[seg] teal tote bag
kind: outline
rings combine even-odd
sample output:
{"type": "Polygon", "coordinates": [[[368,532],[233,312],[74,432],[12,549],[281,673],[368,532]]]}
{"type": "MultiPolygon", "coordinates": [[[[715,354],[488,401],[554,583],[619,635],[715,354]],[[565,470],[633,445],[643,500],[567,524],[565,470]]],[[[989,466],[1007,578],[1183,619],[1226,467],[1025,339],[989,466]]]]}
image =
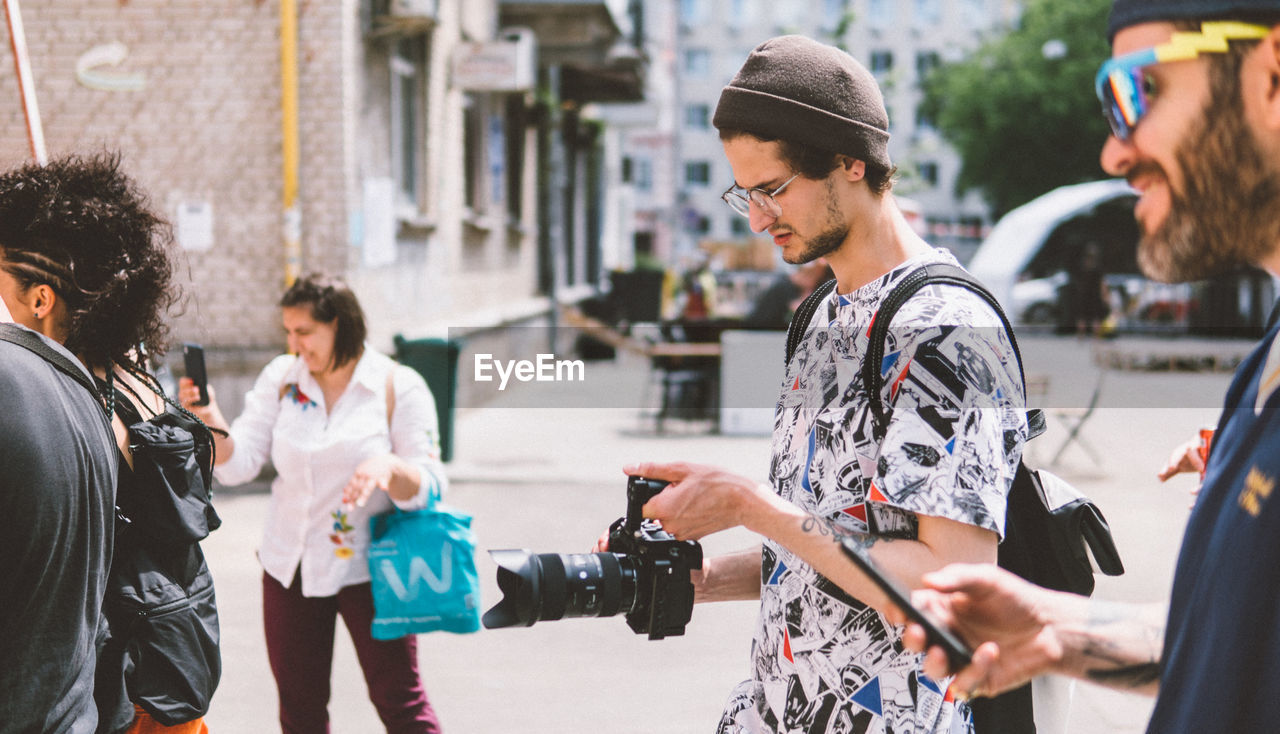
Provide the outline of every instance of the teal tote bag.
{"type": "Polygon", "coordinates": [[[375,610],[371,636],[380,640],[396,639],[406,635],[441,630],[454,633],[472,633],[480,628],[480,591],[474,559],[475,542],[471,527],[472,516],[442,504],[434,491],[426,508],[408,512],[397,509],[371,518],[371,540],[368,556],[375,610]]]}

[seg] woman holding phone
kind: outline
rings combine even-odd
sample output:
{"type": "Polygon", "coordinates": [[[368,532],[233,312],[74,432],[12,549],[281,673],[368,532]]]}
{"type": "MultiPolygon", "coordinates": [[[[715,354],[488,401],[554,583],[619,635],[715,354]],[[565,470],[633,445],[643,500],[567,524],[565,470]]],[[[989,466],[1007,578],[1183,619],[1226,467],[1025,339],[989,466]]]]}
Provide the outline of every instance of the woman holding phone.
{"type": "Polygon", "coordinates": [[[216,477],[226,485],[254,480],[269,458],[277,469],[259,558],[263,568],[263,612],[268,655],[278,689],[280,722],[284,733],[326,731],[335,623],[340,614],[349,631],[374,704],[388,733],[396,734],[440,732],[440,726],[418,675],[416,637],[381,642],[370,635],[374,612],[367,557],[370,518],[395,506],[408,510],[424,507],[430,493],[444,490],[447,481],[440,458],[434,399],[421,376],[367,346],[364,314],[352,290],[335,278],[314,274],[295,281],[279,302],[290,354],[277,357],[264,368],[246,397],[244,411],[229,427],[218,406],[216,392],[209,388],[209,404],[201,407],[198,387],[188,378],[180,380],[180,402],[212,426],[227,428],[229,436],[218,438],[216,477]]]}

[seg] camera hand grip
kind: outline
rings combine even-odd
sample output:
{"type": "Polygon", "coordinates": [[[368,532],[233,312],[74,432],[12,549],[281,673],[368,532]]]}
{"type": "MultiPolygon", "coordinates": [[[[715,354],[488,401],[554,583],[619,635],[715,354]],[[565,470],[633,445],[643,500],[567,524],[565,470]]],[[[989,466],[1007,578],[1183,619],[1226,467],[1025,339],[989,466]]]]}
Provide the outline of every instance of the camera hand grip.
{"type": "Polygon", "coordinates": [[[670,483],[664,480],[651,479],[635,476],[629,477],[627,490],[628,502],[625,526],[630,532],[638,529],[643,518],[643,506],[651,499],[662,491],[670,483]]]}

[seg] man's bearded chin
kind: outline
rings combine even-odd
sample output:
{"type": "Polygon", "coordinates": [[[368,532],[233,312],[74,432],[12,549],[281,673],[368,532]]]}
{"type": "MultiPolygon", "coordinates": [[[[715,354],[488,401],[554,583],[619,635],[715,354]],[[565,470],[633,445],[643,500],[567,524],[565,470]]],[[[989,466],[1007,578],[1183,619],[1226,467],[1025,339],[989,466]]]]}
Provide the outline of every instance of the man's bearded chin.
{"type": "Polygon", "coordinates": [[[1190,130],[1174,155],[1183,173],[1185,192],[1171,192],[1171,211],[1157,232],[1141,237],[1138,250],[1138,263],[1147,276],[1162,282],[1182,282],[1208,278],[1247,264],[1256,264],[1280,245],[1280,217],[1275,213],[1280,200],[1280,175],[1265,157],[1240,114],[1228,109],[1202,113],[1201,121],[1190,130]]]}

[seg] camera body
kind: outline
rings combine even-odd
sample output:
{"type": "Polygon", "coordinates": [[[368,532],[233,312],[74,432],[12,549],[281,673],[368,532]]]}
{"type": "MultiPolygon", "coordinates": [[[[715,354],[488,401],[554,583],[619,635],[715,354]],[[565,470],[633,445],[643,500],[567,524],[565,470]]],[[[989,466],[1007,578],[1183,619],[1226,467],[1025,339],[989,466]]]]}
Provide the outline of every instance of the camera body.
{"type": "Polygon", "coordinates": [[[641,509],[646,502],[661,491],[669,482],[632,476],[628,483],[628,514],[611,525],[609,537],[609,552],[626,556],[634,560],[636,592],[632,607],[625,617],[630,628],[638,634],[648,634],[650,639],[682,635],[691,616],[694,599],[694,588],[690,578],[690,570],[701,570],[703,558],[702,548],[695,540],[680,541],[665,531],[657,521],[644,519],[641,509]]]}
{"type": "Polygon", "coordinates": [[[642,506],[669,484],[664,481],[633,477],[629,479],[627,515],[611,525],[608,552],[575,554],[535,553],[522,549],[490,550],[491,555],[498,566],[497,583],[505,597],[483,615],[482,622],[487,629],[520,626],[570,617],[607,617],[623,613],[631,630],[655,640],[683,634],[692,613],[694,590],[689,572],[702,569],[702,547],[695,541],[681,541],[664,531],[659,522],[643,518],[642,506]]]}

